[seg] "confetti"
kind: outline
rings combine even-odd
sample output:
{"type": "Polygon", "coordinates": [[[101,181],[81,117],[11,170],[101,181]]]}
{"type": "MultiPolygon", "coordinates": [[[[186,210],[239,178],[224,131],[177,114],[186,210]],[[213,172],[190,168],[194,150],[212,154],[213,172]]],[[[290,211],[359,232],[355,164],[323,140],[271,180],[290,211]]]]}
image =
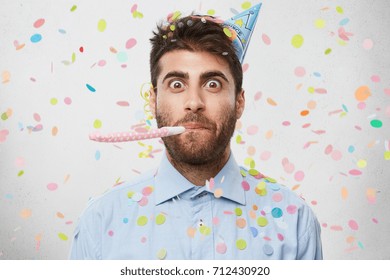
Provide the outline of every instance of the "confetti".
{"type": "Polygon", "coordinates": [[[304,43],[304,39],[302,35],[298,34],[297,34],[292,37],[291,42],[292,46],[296,48],[300,48],[303,44],[304,43]]]}
{"type": "Polygon", "coordinates": [[[7,137],[9,134],[9,130],[5,129],[1,130],[0,131],[0,143],[2,143],[6,141],[7,137]]]}
{"type": "Polygon", "coordinates": [[[314,23],[315,27],[319,29],[321,29],[325,27],[326,25],[326,21],[323,19],[316,19],[314,23]]]}
{"type": "Polygon", "coordinates": [[[32,215],[32,210],[28,208],[24,208],[26,209],[22,209],[20,213],[20,217],[24,219],[30,218],[32,215]]]}
{"type": "Polygon", "coordinates": [[[158,259],[163,260],[166,258],[167,254],[167,253],[166,249],[163,248],[161,249],[157,252],[157,255],[156,255],[158,259]]]}
{"type": "Polygon", "coordinates": [[[246,249],[247,245],[245,240],[241,239],[240,239],[236,241],[236,246],[239,250],[243,250],[246,249]]]}
{"type": "Polygon", "coordinates": [[[358,231],[359,227],[356,221],[354,220],[349,220],[348,224],[351,229],[356,231],[357,229],[358,231]]]}
{"type": "Polygon", "coordinates": [[[371,96],[371,92],[368,86],[364,85],[356,89],[355,94],[356,101],[357,100],[361,102],[365,101],[367,98],[371,96]]]}
{"type": "Polygon", "coordinates": [[[227,250],[227,247],[225,243],[223,242],[219,242],[218,244],[217,242],[216,248],[216,252],[220,254],[225,254],[227,250]]]}
{"type": "Polygon", "coordinates": [[[58,233],[58,236],[61,240],[66,241],[68,240],[68,236],[66,234],[62,233],[58,233]]]}
{"type": "Polygon", "coordinates": [[[35,28],[39,28],[44,25],[45,21],[46,20],[42,18],[37,20],[36,20],[33,25],[35,28]]]}
{"type": "Polygon", "coordinates": [[[374,44],[372,40],[372,39],[367,38],[366,40],[365,38],[362,44],[362,47],[366,50],[371,50],[373,48],[374,44]]]}
{"type": "Polygon", "coordinates": [[[96,119],[93,124],[93,127],[97,129],[101,128],[102,126],[102,121],[98,119],[96,119]]]}
{"type": "Polygon", "coordinates": [[[136,39],[134,38],[129,38],[131,39],[127,40],[125,47],[126,45],[126,49],[130,49],[134,47],[137,43],[136,39]]]}
{"type": "Polygon", "coordinates": [[[370,125],[375,128],[381,128],[383,124],[382,121],[374,119],[375,120],[371,120],[370,123],[370,125]]]}
{"type": "Polygon", "coordinates": [[[104,32],[107,26],[106,20],[104,19],[100,19],[98,22],[98,23],[97,27],[99,32],[104,32]]]}
{"type": "Polygon", "coordinates": [[[30,41],[33,43],[37,43],[41,41],[42,39],[42,35],[40,34],[35,34],[30,37],[30,41]]]}
{"type": "Polygon", "coordinates": [[[264,44],[269,45],[271,44],[271,40],[268,35],[267,35],[263,33],[262,36],[262,42],[263,40],[264,44]]]}
{"type": "Polygon", "coordinates": [[[306,72],[305,68],[301,66],[299,66],[294,69],[294,73],[297,77],[301,77],[305,76],[306,72]]]}
{"type": "Polygon", "coordinates": [[[92,86],[90,84],[86,84],[87,89],[92,92],[96,92],[96,89],[92,86]]]}
{"type": "Polygon", "coordinates": [[[47,185],[47,189],[51,191],[53,191],[57,190],[58,186],[56,183],[50,183],[47,185]]]}

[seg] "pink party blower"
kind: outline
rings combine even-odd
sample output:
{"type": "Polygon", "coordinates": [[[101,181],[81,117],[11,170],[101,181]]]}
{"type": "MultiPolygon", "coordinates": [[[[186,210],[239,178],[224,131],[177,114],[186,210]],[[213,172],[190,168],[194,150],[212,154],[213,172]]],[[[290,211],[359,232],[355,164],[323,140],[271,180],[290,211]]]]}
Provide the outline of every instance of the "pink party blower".
{"type": "Polygon", "coordinates": [[[164,127],[156,129],[153,129],[147,132],[120,132],[112,133],[105,135],[100,135],[100,133],[93,133],[89,135],[89,139],[94,141],[101,142],[106,142],[110,143],[119,142],[124,142],[141,140],[148,139],[165,137],[180,134],[185,131],[185,127],[179,126],[172,127],[164,127]]]}

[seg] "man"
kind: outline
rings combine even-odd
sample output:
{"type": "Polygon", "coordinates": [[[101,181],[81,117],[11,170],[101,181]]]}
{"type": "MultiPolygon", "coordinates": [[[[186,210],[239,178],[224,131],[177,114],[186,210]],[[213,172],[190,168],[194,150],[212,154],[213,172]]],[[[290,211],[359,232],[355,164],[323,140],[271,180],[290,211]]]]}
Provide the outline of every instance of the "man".
{"type": "Polygon", "coordinates": [[[144,175],[130,183],[124,183],[98,198],[92,200],[82,216],[75,232],[71,255],[72,259],[322,259],[319,224],[310,208],[290,190],[259,173],[250,175],[247,170],[240,168],[235,161],[230,148],[230,140],[234,132],[236,122],[243,113],[245,102],[244,92],[242,88],[242,68],[231,38],[223,25],[210,17],[189,16],[161,25],[153,35],[150,62],[153,89],[150,94],[150,106],[159,126],[183,126],[187,129],[182,134],[163,138],[166,150],[158,169],[144,175]]]}

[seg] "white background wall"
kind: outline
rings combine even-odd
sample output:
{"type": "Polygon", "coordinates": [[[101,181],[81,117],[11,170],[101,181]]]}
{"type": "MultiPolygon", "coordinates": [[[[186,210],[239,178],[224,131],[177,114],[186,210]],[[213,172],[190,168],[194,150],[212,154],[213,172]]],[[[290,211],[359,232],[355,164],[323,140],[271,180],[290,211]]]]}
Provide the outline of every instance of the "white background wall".
{"type": "MultiPolygon", "coordinates": [[[[157,21],[178,10],[185,14],[195,11],[205,14],[214,12],[223,19],[243,10],[243,5],[255,5],[257,1],[135,1],[126,0],[116,1],[48,1],[1,0],[0,24],[0,259],[67,259],[76,220],[90,197],[100,194],[119,181],[126,180],[159,164],[163,146],[158,140],[143,141],[155,151],[149,158],[140,158],[139,154],[149,148],[136,143],[106,144],[89,141],[88,134],[96,130],[94,124],[99,120],[101,133],[126,130],[145,119],[140,91],[142,84],[149,81],[149,39],[157,21]],[[98,31],[98,23],[103,18],[106,23],[105,31],[98,31]],[[133,37],[137,43],[131,48],[126,48],[126,42],[133,37]],[[43,38],[34,44],[30,37],[39,33],[43,38]],[[46,20],[41,27],[33,27],[39,18],[46,20]],[[143,17],[133,18],[135,5],[143,17]],[[129,106],[119,106],[118,101],[127,101],[129,106]],[[91,85],[97,91],[91,92],[85,84],[91,85]]],[[[304,198],[315,211],[322,226],[325,259],[389,259],[390,203],[389,189],[390,185],[390,36],[390,1],[341,1],[265,0],[244,64],[247,108],[232,141],[236,159],[242,164],[251,156],[260,171],[288,186],[304,198]],[[369,97],[357,98],[355,92],[362,86],[368,86],[369,97]],[[292,38],[298,33],[304,38],[303,43],[298,49],[291,44],[292,38]],[[371,120],[380,120],[383,126],[376,128],[371,125],[371,120]],[[358,170],[361,175],[351,175],[350,170],[358,170]],[[237,145],[236,136],[242,137],[243,142],[237,145]],[[303,110],[309,110],[309,115],[301,116],[303,110]],[[296,177],[302,171],[305,178],[296,177]]]]}

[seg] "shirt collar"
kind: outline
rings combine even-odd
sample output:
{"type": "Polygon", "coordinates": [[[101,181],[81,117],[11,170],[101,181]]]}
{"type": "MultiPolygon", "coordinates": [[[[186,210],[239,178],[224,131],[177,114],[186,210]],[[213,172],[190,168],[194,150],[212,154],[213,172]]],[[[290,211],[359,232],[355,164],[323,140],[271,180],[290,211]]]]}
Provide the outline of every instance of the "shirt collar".
{"type": "MultiPolygon", "coordinates": [[[[216,193],[216,195],[236,202],[243,205],[246,205],[245,191],[242,187],[242,181],[243,181],[240,169],[231,153],[227,162],[220,172],[213,178],[213,183],[206,184],[203,190],[212,193],[216,193]]],[[[175,169],[169,161],[165,153],[164,154],[159,167],[155,176],[155,183],[156,205],[160,204],[177,196],[195,187],[197,187],[189,181],[180,173],[175,169]]]]}

